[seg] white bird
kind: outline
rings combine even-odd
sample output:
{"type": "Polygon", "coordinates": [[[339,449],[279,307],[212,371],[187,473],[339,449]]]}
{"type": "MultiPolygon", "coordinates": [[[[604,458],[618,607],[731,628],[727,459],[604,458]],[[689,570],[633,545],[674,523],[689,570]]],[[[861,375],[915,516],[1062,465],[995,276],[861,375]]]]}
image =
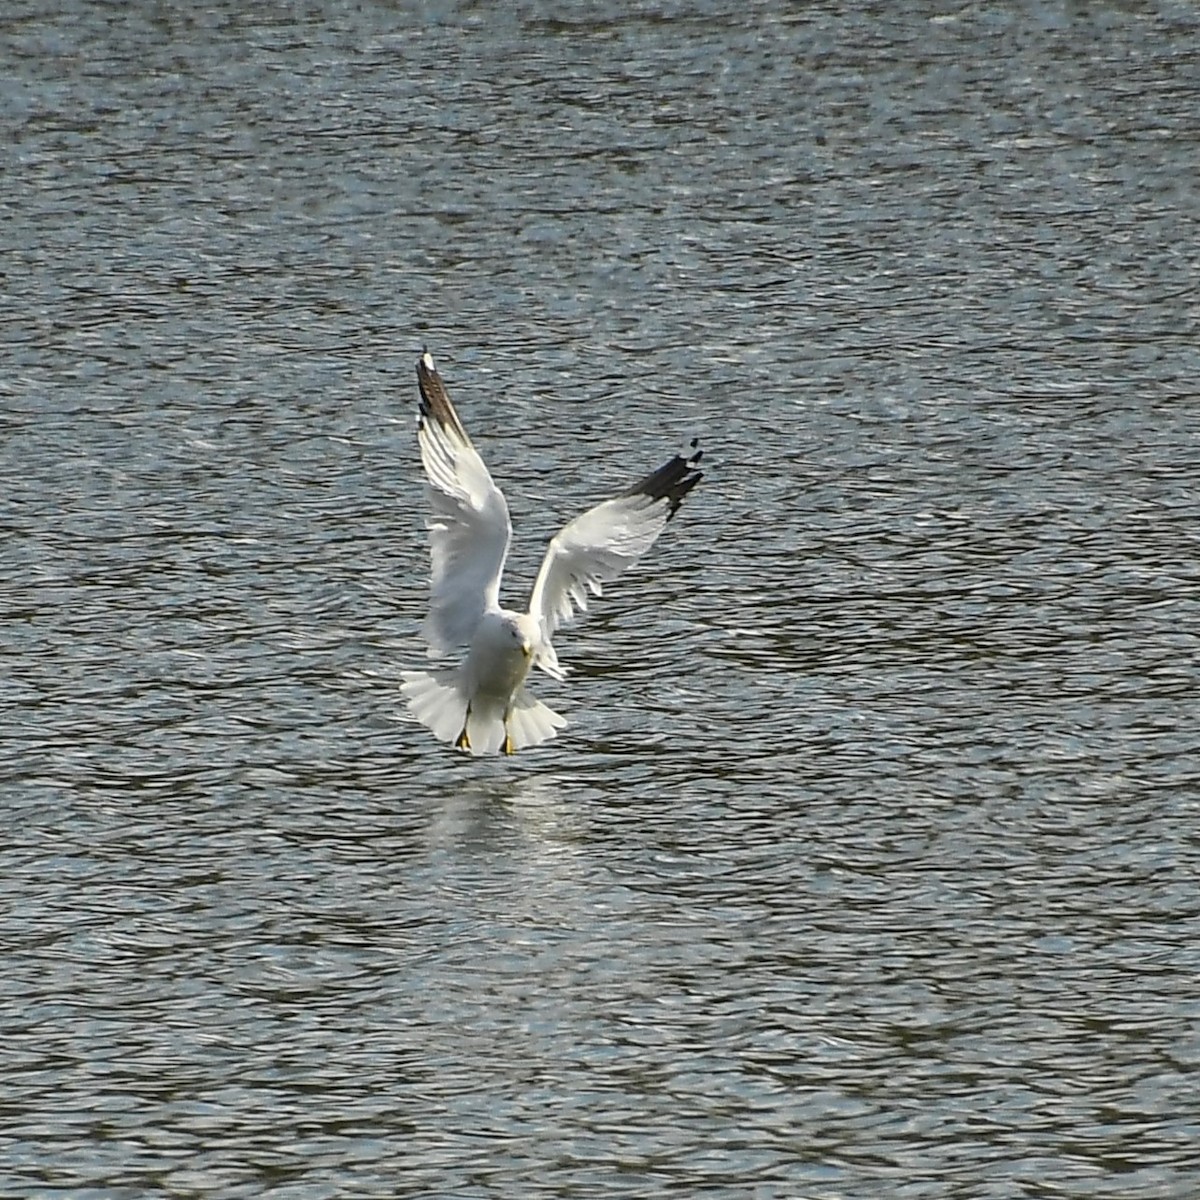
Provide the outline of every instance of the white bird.
{"type": "Polygon", "coordinates": [[[530,695],[524,684],[533,665],[559,680],[566,678],[551,641],[555,630],[587,607],[588,593],[600,596],[602,583],[613,579],[651,547],[683,499],[702,477],[698,441],[617,497],[604,501],[567,524],[550,542],[532,591],[527,613],[501,608],[498,591],[512,531],[507,504],[463,427],[429,353],[424,353],[416,366],[421,397],[418,438],[432,514],[427,521],[431,546],[432,574],[429,611],[422,630],[431,655],[448,655],[467,645],[467,655],[456,667],[431,671],[404,671],[402,691],[413,714],[441,740],[476,755],[511,753],[553,738],[567,720],[530,695]]]}

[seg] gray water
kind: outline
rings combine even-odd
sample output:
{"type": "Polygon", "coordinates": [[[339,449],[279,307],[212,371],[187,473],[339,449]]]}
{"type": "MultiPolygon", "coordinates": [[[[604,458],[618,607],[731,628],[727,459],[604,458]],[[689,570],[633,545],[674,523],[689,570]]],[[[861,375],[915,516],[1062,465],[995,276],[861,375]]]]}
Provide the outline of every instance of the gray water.
{"type": "Polygon", "coordinates": [[[445,5],[31,4],[0,19],[2,336],[0,780],[0,1194],[6,1197],[322,1197],[1188,1198],[1200,1195],[1200,405],[1200,23],[1192,4],[892,5],[445,5]],[[572,680],[536,689],[572,722],[557,742],[502,763],[455,756],[405,717],[399,672],[425,660],[417,632],[428,577],[412,366],[427,343],[511,506],[517,531],[508,600],[519,602],[557,525],[701,435],[709,471],[652,556],[556,641],[572,680]]]}

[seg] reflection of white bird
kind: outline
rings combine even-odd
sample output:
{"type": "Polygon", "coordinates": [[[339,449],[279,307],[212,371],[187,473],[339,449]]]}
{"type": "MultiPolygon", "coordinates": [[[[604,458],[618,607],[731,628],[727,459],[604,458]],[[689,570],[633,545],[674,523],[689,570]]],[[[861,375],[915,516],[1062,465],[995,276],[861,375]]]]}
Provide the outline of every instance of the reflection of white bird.
{"type": "Polygon", "coordinates": [[[416,366],[421,399],[418,438],[433,513],[427,522],[431,543],[432,572],[430,608],[422,630],[433,654],[449,654],[462,644],[470,648],[458,667],[435,671],[405,671],[402,690],[414,715],[439,738],[473,754],[511,753],[554,737],[567,721],[528,693],[523,685],[533,664],[558,680],[565,678],[551,641],[555,629],[587,606],[587,594],[600,595],[602,583],[614,578],[652,546],[683,498],[700,481],[698,441],[621,495],[597,505],[566,525],[551,541],[533,587],[528,612],[519,613],[499,607],[499,585],[512,531],[507,505],[461,423],[428,352],[416,366]]]}

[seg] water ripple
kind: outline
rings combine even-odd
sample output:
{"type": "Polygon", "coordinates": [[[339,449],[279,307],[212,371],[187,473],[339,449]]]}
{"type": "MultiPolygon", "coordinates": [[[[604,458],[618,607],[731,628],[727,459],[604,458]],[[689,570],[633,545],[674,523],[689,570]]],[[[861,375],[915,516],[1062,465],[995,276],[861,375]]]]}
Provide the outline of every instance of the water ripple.
{"type": "Polygon", "coordinates": [[[7,1054],[0,1155],[24,1197],[619,1196],[1001,1198],[1058,1194],[1148,1200],[1196,1193],[1199,792],[1196,417],[1196,16],[1189,6],[787,12],[713,2],[694,7],[481,12],[450,4],[409,20],[385,9],[13,11],[4,44],[6,289],[0,507],[5,648],[0,1014],[7,1054]],[[649,562],[559,640],[572,682],[538,685],[572,725],[553,746],[503,765],[449,756],[399,711],[399,672],[423,655],[415,631],[426,585],[421,486],[411,433],[412,358],[424,341],[434,347],[515,514],[514,587],[531,580],[545,536],[686,437],[703,436],[709,473],[649,562]]]}

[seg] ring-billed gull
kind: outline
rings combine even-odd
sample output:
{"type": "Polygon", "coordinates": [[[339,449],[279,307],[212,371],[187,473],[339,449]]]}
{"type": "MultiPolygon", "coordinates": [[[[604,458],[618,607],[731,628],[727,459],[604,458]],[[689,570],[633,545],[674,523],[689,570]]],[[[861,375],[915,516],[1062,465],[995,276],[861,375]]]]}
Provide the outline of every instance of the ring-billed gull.
{"type": "Polygon", "coordinates": [[[501,608],[498,591],[512,532],[507,504],[463,426],[428,352],[417,363],[420,404],[418,439],[432,513],[427,522],[431,547],[432,573],[429,611],[422,630],[431,655],[449,655],[465,645],[468,653],[457,666],[443,670],[403,672],[402,691],[413,714],[441,740],[476,755],[511,753],[553,738],[567,720],[528,693],[524,684],[533,665],[559,680],[566,678],[551,641],[555,630],[587,607],[587,599],[650,549],[686,495],[702,478],[698,440],[625,492],[595,506],[570,522],[551,539],[532,591],[527,613],[501,608]]]}

